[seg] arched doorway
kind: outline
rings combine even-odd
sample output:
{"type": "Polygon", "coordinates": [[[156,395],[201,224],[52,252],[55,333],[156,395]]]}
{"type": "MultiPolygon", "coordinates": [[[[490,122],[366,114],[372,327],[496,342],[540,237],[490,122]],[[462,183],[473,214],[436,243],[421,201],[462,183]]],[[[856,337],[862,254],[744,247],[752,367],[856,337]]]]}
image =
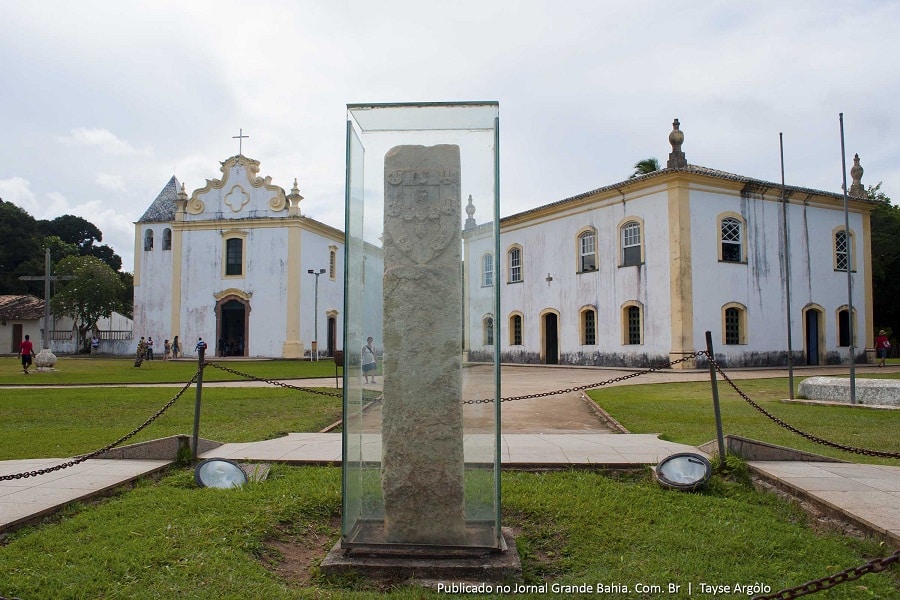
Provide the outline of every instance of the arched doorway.
{"type": "Polygon", "coordinates": [[[542,332],[544,360],[544,364],[559,364],[558,334],[558,314],[554,312],[546,312],[542,317],[542,332]]]}
{"type": "Polygon", "coordinates": [[[823,312],[817,308],[812,306],[805,309],[804,314],[804,335],[806,359],[806,365],[819,365],[821,362],[823,343],[822,318],[823,312]]]}
{"type": "Polygon", "coordinates": [[[234,296],[228,296],[219,300],[216,306],[217,327],[216,348],[216,356],[246,356],[248,351],[249,300],[234,296]]]}

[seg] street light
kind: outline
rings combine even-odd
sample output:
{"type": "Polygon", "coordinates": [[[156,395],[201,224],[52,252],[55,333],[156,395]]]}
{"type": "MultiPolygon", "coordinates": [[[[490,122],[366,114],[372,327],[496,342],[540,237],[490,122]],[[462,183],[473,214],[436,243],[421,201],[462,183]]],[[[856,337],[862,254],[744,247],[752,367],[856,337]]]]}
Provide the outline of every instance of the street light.
{"type": "Polygon", "coordinates": [[[312,342],[312,352],[317,362],[318,358],[317,341],[318,333],[317,335],[318,315],[318,282],[319,276],[327,272],[323,267],[317,271],[313,269],[309,269],[307,272],[315,276],[315,296],[314,319],[314,339],[312,342]]]}

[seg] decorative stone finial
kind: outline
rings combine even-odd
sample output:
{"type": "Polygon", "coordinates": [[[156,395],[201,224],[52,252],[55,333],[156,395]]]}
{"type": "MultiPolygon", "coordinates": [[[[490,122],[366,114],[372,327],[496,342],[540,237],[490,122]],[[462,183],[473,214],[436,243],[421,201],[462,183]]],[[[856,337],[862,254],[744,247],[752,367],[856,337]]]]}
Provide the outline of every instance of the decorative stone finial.
{"type": "Polygon", "coordinates": [[[176,213],[184,213],[186,209],[188,198],[185,188],[184,182],[182,182],[180,188],[177,193],[176,200],[176,213]]]}
{"type": "Polygon", "coordinates": [[[860,164],[860,159],[858,154],[855,154],[854,159],[854,164],[850,171],[852,183],[849,189],[849,195],[856,197],[864,198],[867,197],[866,191],[861,181],[864,171],[863,167],[860,164]]]}
{"type": "Polygon", "coordinates": [[[298,181],[295,176],[291,192],[287,197],[289,204],[289,215],[300,215],[299,204],[303,200],[303,196],[299,192],[298,181]]]}
{"type": "Polygon", "coordinates": [[[472,195],[470,194],[468,198],[468,202],[467,206],[465,210],[468,216],[465,222],[465,229],[475,228],[476,222],[473,216],[477,208],[474,207],[472,195]]]}
{"type": "Polygon", "coordinates": [[[669,155],[666,167],[675,169],[688,167],[685,155],[681,149],[684,139],[684,135],[680,128],[679,120],[676,118],[673,123],[673,129],[669,136],[669,141],[672,146],[672,151],[669,155]]]}

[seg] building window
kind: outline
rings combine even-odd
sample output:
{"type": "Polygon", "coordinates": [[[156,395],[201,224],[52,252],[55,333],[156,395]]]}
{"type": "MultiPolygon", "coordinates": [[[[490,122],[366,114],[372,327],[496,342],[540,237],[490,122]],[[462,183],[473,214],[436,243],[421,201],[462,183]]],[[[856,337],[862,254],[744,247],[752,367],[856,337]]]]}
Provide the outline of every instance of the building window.
{"type": "Polygon", "coordinates": [[[494,345],[494,321],[492,316],[488,315],[483,320],[483,333],[484,345],[489,346],[494,345]]]}
{"type": "Polygon", "coordinates": [[[336,264],[337,246],[329,246],[329,278],[333,280],[336,279],[336,264]]]}
{"type": "Polygon", "coordinates": [[[722,219],[720,227],[721,239],[721,261],[728,262],[739,263],[743,261],[743,257],[742,222],[735,218],[729,217],[722,219]]]}
{"type": "Polygon", "coordinates": [[[642,264],[641,237],[641,225],[636,221],[629,221],[622,226],[622,266],[636,266],[642,264]]]}
{"type": "Polygon", "coordinates": [[[838,311],[838,347],[849,347],[851,339],[850,330],[850,312],[845,308],[838,311]]]}
{"type": "Polygon", "coordinates": [[[509,273],[508,282],[511,283],[523,282],[522,269],[522,251],[521,247],[513,247],[508,251],[509,265],[509,273]]]}
{"type": "Polygon", "coordinates": [[[144,242],[144,251],[153,251],[153,241],[154,235],[152,230],[148,229],[145,233],[144,242]]]}
{"type": "Polygon", "coordinates": [[[163,232],[162,250],[166,251],[167,250],[171,250],[172,244],[172,234],[171,229],[165,228],[163,232]]]}
{"type": "Polygon", "coordinates": [[[629,304],[623,308],[624,342],[627,345],[638,345],[642,344],[642,313],[641,306],[636,304],[629,304]]]}
{"type": "Polygon", "coordinates": [[[587,308],[582,311],[581,325],[582,335],[582,345],[596,345],[596,310],[592,308],[587,308]]]}
{"type": "Polygon", "coordinates": [[[596,232],[592,230],[585,232],[578,236],[579,264],[579,272],[588,272],[597,270],[596,239],[596,232]]]}
{"type": "Polygon", "coordinates": [[[515,314],[510,317],[510,345],[518,346],[523,345],[523,335],[522,328],[523,330],[522,316],[519,314],[515,314]]]}
{"type": "Polygon", "coordinates": [[[231,238],[226,241],[226,264],[225,275],[242,275],[243,259],[243,240],[239,238],[231,238]]]}
{"type": "Polygon", "coordinates": [[[855,241],[853,231],[848,232],[843,228],[839,228],[834,231],[834,268],[838,271],[855,270],[855,263],[852,251],[855,241]]]}
{"type": "Polygon", "coordinates": [[[491,254],[485,254],[482,258],[482,287],[489,287],[493,286],[493,258],[491,254]]]}
{"type": "Polygon", "coordinates": [[[733,307],[726,309],[724,317],[725,321],[725,345],[736,345],[741,343],[741,318],[740,309],[733,307]]]}

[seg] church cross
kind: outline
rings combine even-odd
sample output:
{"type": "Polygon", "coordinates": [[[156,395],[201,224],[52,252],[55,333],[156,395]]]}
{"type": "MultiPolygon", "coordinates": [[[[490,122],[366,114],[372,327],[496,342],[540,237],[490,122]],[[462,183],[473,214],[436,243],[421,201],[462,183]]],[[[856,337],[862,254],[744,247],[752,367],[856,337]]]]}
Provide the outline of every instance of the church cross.
{"type": "Polygon", "coordinates": [[[242,134],[242,128],[240,128],[239,131],[239,135],[237,136],[233,136],[232,135],[233,139],[238,139],[239,141],[239,155],[243,154],[242,153],[242,139],[247,138],[251,137],[250,136],[246,136],[242,134]]]}
{"type": "Polygon", "coordinates": [[[44,308],[42,338],[42,349],[49,349],[50,345],[49,333],[50,299],[50,286],[51,282],[61,281],[74,279],[74,276],[55,276],[50,274],[50,251],[48,247],[45,252],[45,272],[43,276],[20,276],[19,279],[26,281],[44,281],[44,308]]]}

